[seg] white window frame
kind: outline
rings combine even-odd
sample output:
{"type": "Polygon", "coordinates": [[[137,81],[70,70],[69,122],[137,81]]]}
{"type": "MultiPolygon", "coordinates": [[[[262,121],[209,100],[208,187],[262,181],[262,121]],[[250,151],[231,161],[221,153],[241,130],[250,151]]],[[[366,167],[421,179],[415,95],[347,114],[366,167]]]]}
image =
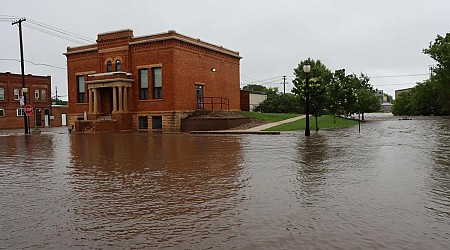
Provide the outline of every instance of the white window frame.
{"type": "Polygon", "coordinates": [[[19,100],[20,96],[20,89],[16,88],[14,90],[14,100],[19,100]]]}
{"type": "Polygon", "coordinates": [[[5,99],[5,89],[4,88],[0,88],[0,101],[4,101],[5,99]]]}
{"type": "Polygon", "coordinates": [[[16,111],[16,115],[17,117],[21,117],[25,116],[24,109],[22,108],[17,108],[16,111]]]}
{"type": "Polygon", "coordinates": [[[39,99],[39,90],[35,90],[35,94],[34,92],[35,96],[35,100],[38,101],[39,99]]]}
{"type": "Polygon", "coordinates": [[[0,109],[0,117],[5,117],[5,109],[0,109]]]}

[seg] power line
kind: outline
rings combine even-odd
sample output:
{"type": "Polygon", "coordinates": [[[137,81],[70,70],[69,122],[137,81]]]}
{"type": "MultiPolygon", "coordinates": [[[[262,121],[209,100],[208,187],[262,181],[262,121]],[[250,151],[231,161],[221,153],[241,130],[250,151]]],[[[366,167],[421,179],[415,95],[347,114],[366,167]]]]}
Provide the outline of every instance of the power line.
{"type": "Polygon", "coordinates": [[[368,76],[372,79],[373,78],[383,78],[398,77],[404,77],[419,76],[429,75],[429,73],[424,73],[426,74],[412,74],[398,75],[394,75],[378,76],[368,76]]]}
{"type": "MultiPolygon", "coordinates": [[[[81,44],[95,43],[95,41],[87,37],[59,28],[38,21],[33,19],[28,18],[28,22],[24,24],[24,26],[33,30],[41,32],[52,36],[76,43],[81,44]]],[[[10,22],[19,17],[8,15],[0,15],[0,21],[10,22]]]]}
{"type": "MultiPolygon", "coordinates": [[[[32,64],[38,66],[43,66],[55,68],[65,70],[67,69],[62,67],[46,64],[44,63],[36,63],[28,60],[24,60],[24,61],[32,64]]],[[[16,59],[0,58],[1,61],[15,61],[20,62],[20,60],[16,59]]]]}
{"type": "Polygon", "coordinates": [[[406,85],[415,84],[417,83],[399,83],[395,84],[395,83],[393,84],[374,84],[372,85],[381,86],[391,86],[402,85],[406,85]]]}
{"type": "Polygon", "coordinates": [[[24,26],[33,30],[41,32],[52,36],[66,40],[80,44],[88,44],[85,42],[81,42],[74,39],[69,38],[54,32],[43,29],[39,27],[35,26],[32,24],[25,24],[24,26]]]}
{"type": "Polygon", "coordinates": [[[74,37],[78,39],[86,41],[90,43],[95,43],[95,41],[87,37],[82,36],[69,31],[66,31],[62,29],[49,25],[46,24],[32,19],[29,19],[29,22],[33,24],[49,30],[51,30],[65,35],[74,37]]]}

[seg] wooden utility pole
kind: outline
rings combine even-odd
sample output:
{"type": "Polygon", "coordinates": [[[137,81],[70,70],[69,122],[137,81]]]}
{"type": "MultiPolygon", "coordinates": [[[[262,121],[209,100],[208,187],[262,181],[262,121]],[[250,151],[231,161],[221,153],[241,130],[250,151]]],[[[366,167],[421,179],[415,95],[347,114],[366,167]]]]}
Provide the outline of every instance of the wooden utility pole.
{"type": "MultiPolygon", "coordinates": [[[[27,91],[23,91],[26,89],[25,77],[24,70],[24,62],[23,49],[22,30],[22,22],[27,20],[24,18],[18,20],[13,22],[12,25],[18,24],[19,30],[20,47],[21,65],[22,86],[22,93],[24,102],[24,106],[27,104],[26,99],[27,91]]],[[[26,116],[24,112],[22,112],[22,113],[24,117],[24,129],[25,135],[28,135],[29,134],[27,114],[26,116]]]]}

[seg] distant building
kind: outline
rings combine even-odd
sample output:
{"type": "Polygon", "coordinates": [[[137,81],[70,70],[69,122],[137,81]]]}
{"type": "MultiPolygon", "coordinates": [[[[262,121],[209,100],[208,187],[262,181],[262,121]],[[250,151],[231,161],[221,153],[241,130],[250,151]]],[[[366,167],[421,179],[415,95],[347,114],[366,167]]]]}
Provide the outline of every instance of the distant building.
{"type": "MultiPolygon", "coordinates": [[[[4,73],[0,73],[0,129],[7,129],[24,128],[24,111],[20,104],[20,100],[22,93],[22,78],[21,74],[13,74],[9,72],[4,73]]],[[[52,125],[51,120],[51,76],[38,76],[29,74],[25,76],[25,82],[27,90],[26,99],[27,103],[33,107],[33,112],[30,116],[29,125],[31,128],[36,127],[48,127],[52,125]]]]}
{"type": "Polygon", "coordinates": [[[413,88],[405,88],[407,89],[403,89],[395,90],[395,99],[397,99],[401,93],[411,90],[413,88]]]}
{"type": "Polygon", "coordinates": [[[376,95],[379,99],[381,104],[382,103],[384,102],[384,94],[383,90],[378,90],[377,88],[376,93],[376,95]]]}
{"type": "Polygon", "coordinates": [[[262,102],[267,99],[267,95],[263,92],[247,90],[241,90],[240,93],[240,107],[241,111],[254,111],[255,108],[262,102]]]}
{"type": "Polygon", "coordinates": [[[381,105],[381,111],[384,112],[391,112],[392,108],[392,105],[394,104],[387,102],[383,102],[381,105]]]}
{"type": "Polygon", "coordinates": [[[179,34],[174,31],[135,38],[131,29],[98,34],[97,44],[71,48],[67,48],[68,86],[69,93],[68,126],[74,125],[77,131],[89,128],[94,131],[110,130],[133,130],[175,132],[180,132],[181,120],[196,110],[240,110],[240,53],[196,39],[179,34]]]}

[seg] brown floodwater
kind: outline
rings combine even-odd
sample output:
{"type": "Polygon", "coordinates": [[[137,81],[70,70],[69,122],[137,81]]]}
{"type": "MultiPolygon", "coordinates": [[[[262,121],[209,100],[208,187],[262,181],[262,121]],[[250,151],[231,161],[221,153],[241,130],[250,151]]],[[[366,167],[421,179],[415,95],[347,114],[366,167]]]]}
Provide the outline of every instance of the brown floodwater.
{"type": "Polygon", "coordinates": [[[54,129],[37,136],[26,137],[19,133],[7,133],[0,136],[0,248],[20,249],[24,248],[75,249],[95,248],[258,249],[450,249],[450,119],[401,120],[390,118],[362,124],[362,133],[358,134],[357,126],[339,130],[314,132],[306,139],[302,132],[284,133],[278,136],[244,135],[217,136],[177,134],[125,133],[69,134],[63,129],[54,129]]]}

